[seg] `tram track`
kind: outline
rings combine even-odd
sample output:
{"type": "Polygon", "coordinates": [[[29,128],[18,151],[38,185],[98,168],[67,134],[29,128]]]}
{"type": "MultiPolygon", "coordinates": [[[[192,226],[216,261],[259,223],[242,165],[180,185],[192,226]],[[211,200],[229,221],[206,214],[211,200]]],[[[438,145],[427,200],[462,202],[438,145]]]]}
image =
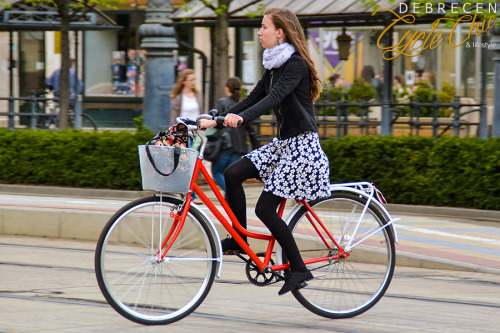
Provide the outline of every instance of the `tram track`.
{"type": "MultiPolygon", "coordinates": [[[[107,305],[106,302],[80,298],[69,298],[58,296],[65,293],[58,291],[24,290],[0,290],[0,298],[9,298],[30,299],[40,301],[59,301],[74,302],[81,305],[103,304],[107,305]],[[27,293],[34,293],[38,296],[20,296],[27,293]]],[[[463,305],[477,307],[484,307],[500,309],[500,304],[496,303],[477,301],[455,300],[444,298],[429,297],[408,295],[397,293],[386,292],[384,297],[396,299],[430,303],[441,303],[463,305]]],[[[448,283],[454,283],[500,287],[500,283],[489,281],[473,279],[464,279],[458,280],[435,276],[406,275],[399,275],[395,274],[394,279],[413,278],[429,281],[436,281],[448,283]]],[[[27,268],[70,270],[94,274],[94,269],[79,267],[73,267],[61,265],[36,264],[11,261],[0,261],[0,267],[6,265],[27,268]]],[[[0,244],[0,246],[9,246],[47,249],[89,253],[94,251],[82,249],[56,247],[15,245],[11,244],[0,244]]],[[[250,283],[245,280],[228,279],[223,277],[215,280],[216,284],[244,285],[250,283]]],[[[224,261],[225,265],[241,266],[241,269],[244,269],[243,263],[234,261],[224,261]]]]}
{"type": "MultiPolygon", "coordinates": [[[[50,293],[40,295],[39,291],[4,291],[0,290],[0,299],[14,299],[24,301],[30,301],[54,303],[82,306],[97,308],[108,308],[109,306],[104,300],[94,300],[78,298],[59,297],[50,293]],[[29,292],[37,292],[39,295],[22,295],[29,292]]],[[[305,329],[313,331],[349,333],[358,332],[355,330],[340,329],[339,327],[329,328],[323,325],[319,325],[292,323],[276,320],[262,320],[258,323],[269,327],[296,329],[305,329]]],[[[420,297],[413,297],[405,295],[398,295],[387,293],[385,297],[404,300],[431,303],[442,303],[480,307],[485,307],[497,309],[500,308],[500,304],[495,304],[480,302],[473,302],[455,301],[443,299],[420,297]]],[[[229,322],[247,324],[255,324],[255,320],[251,318],[209,313],[198,310],[190,315],[189,317],[215,320],[223,322],[229,322]]]]}
{"type": "MultiPolygon", "coordinates": [[[[28,308],[66,308],[70,311],[85,315],[91,313],[102,320],[116,319],[112,326],[121,327],[129,322],[115,314],[99,292],[94,274],[93,263],[94,251],[92,242],[66,241],[62,242],[42,239],[13,238],[0,242],[0,272],[12,272],[27,279],[18,283],[14,280],[10,284],[0,285],[0,304],[19,303],[28,308]],[[63,283],[57,284],[58,279],[65,279],[63,283]],[[46,277],[45,281],[40,282],[39,277],[46,277]],[[22,254],[17,261],[16,253],[22,254]]],[[[268,289],[251,287],[249,282],[243,277],[245,264],[233,257],[225,256],[222,277],[216,280],[214,287],[206,300],[207,306],[201,306],[187,318],[167,327],[199,327],[200,323],[210,323],[209,327],[245,327],[253,329],[262,328],[267,332],[286,329],[291,332],[339,332],[343,333],[387,331],[385,320],[376,321],[376,326],[367,323],[375,319],[370,314],[347,321],[338,321],[312,317],[295,302],[292,296],[282,302],[275,293],[277,288],[268,289]],[[263,317],[256,323],[255,316],[259,304],[268,304],[276,315],[263,317]],[[231,296],[235,298],[230,301],[224,295],[224,289],[242,293],[231,296]],[[303,319],[289,320],[289,310],[295,317],[304,315],[303,319]],[[253,290],[249,288],[256,288],[255,293],[262,295],[254,299],[253,290]]],[[[497,276],[439,270],[413,269],[401,267],[394,274],[393,284],[383,298],[381,306],[397,311],[401,304],[410,309],[424,309],[445,308],[454,316],[456,312],[463,313],[496,313],[500,307],[500,302],[496,302],[497,298],[485,298],[481,293],[462,295],[458,292],[432,293],[434,286],[445,286],[451,290],[471,290],[477,287],[482,289],[487,288],[494,294],[500,290],[500,281],[497,276]],[[420,290],[410,287],[415,284],[421,286],[420,290]]],[[[370,311],[377,311],[377,307],[370,311]]]]}

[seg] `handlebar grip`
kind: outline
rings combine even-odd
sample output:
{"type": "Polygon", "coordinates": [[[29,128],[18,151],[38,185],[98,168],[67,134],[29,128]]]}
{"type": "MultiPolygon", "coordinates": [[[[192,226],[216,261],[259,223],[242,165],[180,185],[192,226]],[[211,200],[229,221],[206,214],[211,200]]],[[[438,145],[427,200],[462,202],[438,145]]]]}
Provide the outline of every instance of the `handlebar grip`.
{"type": "MultiPolygon", "coordinates": [[[[218,116],[213,119],[217,122],[218,125],[224,125],[225,117],[223,116],[218,116]]],[[[236,125],[240,126],[242,125],[242,121],[238,121],[238,124],[236,125]]]]}
{"type": "Polygon", "coordinates": [[[214,119],[217,123],[217,125],[224,125],[225,117],[223,116],[218,116],[214,119]]]}

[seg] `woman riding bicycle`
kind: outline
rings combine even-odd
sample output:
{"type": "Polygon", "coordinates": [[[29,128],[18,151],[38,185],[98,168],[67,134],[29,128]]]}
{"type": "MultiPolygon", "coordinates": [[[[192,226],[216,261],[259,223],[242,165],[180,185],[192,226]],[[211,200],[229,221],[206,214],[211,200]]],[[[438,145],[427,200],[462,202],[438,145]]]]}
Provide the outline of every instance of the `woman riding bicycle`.
{"type": "MultiPolygon", "coordinates": [[[[313,107],[313,102],[320,94],[320,80],[308,51],[307,44],[302,28],[295,14],[286,8],[269,8],[265,12],[258,35],[264,51],[263,64],[266,70],[263,76],[254,89],[246,98],[226,112],[224,125],[234,127],[253,120],[272,109],[276,115],[278,134],[272,142],[248,154],[227,168],[224,174],[226,185],[226,195],[228,203],[241,225],[246,229],[246,199],[242,183],[248,179],[257,178],[264,182],[265,186],[256,206],[256,214],[268,228],[282,247],[290,263],[291,272],[285,278],[285,283],[279,292],[279,296],[304,285],[306,281],[314,277],[306,267],[288,225],[278,216],[277,209],[284,198],[312,200],[330,195],[329,184],[329,162],[320,145],[313,107]]],[[[221,243],[224,251],[241,251],[240,247],[231,237],[221,243]]],[[[203,120],[200,124],[202,128],[209,128],[217,125],[215,121],[203,120]]]]}

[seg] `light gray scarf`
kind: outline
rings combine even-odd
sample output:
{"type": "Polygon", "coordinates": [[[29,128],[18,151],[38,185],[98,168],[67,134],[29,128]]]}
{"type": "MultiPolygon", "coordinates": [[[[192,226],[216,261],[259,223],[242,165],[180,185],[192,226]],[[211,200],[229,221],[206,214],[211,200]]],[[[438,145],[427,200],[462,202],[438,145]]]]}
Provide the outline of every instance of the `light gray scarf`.
{"type": "Polygon", "coordinates": [[[263,55],[263,64],[264,68],[269,69],[277,68],[284,64],[291,56],[296,50],[295,50],[294,46],[288,43],[283,43],[271,49],[265,49],[263,55]]]}

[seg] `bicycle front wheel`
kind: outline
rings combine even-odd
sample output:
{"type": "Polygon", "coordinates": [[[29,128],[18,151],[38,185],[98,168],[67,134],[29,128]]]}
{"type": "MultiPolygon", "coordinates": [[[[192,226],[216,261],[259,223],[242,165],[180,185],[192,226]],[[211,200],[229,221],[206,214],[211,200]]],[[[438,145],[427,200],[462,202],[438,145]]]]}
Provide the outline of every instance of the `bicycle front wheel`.
{"type": "Polygon", "coordinates": [[[395,250],[394,237],[392,231],[389,227],[384,227],[388,222],[374,204],[370,204],[364,214],[362,213],[367,200],[351,193],[333,193],[330,197],[309,202],[324,227],[319,224],[303,206],[292,218],[290,226],[304,260],[326,256],[331,257],[338,253],[338,249],[331,240],[332,236],[339,245],[347,250],[349,255],[342,258],[324,261],[308,265],[315,278],[309,281],[307,288],[292,291],[297,300],[309,310],[321,316],[329,318],[346,318],[356,316],[368,310],[378,302],[387,290],[393,275],[395,264],[395,250]],[[311,224],[311,218],[315,221],[317,230],[311,224]],[[316,231],[320,229],[321,235],[316,231]]]}
{"type": "Polygon", "coordinates": [[[196,309],[206,297],[213,283],[218,263],[214,237],[206,221],[197,210],[191,208],[182,227],[178,225],[170,213],[177,213],[177,207],[183,202],[174,198],[152,196],[134,201],[120,209],[108,222],[101,234],[96,248],[95,269],[99,286],[108,303],[119,313],[128,319],[145,325],[166,324],[182,319],[196,309]],[[180,230],[180,232],[171,246],[166,255],[162,258],[162,253],[166,247],[164,241],[180,230]]]}

